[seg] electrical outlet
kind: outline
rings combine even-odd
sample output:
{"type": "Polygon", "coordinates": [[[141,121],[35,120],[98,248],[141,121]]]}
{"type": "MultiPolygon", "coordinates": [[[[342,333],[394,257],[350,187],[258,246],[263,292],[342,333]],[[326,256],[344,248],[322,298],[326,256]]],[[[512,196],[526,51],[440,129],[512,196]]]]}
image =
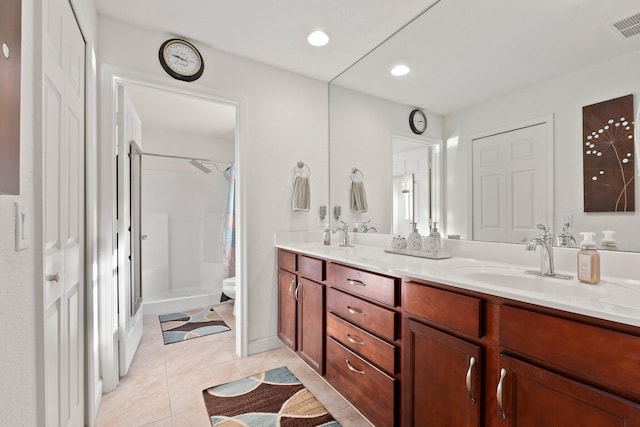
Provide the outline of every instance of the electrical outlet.
{"type": "Polygon", "coordinates": [[[28,248],[26,226],[27,209],[18,202],[15,202],[15,252],[20,251],[28,248]]]}

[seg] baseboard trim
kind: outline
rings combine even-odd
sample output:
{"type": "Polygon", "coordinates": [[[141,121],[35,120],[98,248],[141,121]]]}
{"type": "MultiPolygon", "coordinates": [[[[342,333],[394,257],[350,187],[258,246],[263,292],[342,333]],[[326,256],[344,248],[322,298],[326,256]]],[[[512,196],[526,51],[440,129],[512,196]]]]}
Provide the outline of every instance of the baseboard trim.
{"type": "Polygon", "coordinates": [[[276,336],[261,339],[248,342],[248,355],[251,355],[280,348],[283,347],[283,342],[276,336]]]}

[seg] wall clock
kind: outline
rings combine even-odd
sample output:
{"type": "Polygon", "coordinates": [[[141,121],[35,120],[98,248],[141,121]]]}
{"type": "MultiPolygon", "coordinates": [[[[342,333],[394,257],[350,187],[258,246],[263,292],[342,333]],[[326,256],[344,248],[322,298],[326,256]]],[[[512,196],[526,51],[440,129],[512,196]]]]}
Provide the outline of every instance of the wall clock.
{"type": "Polygon", "coordinates": [[[198,50],[193,44],[181,39],[169,39],[160,46],[159,53],[159,60],[164,70],[172,77],[179,80],[191,82],[197,80],[202,74],[204,70],[204,64],[202,56],[198,50]]]}
{"type": "Polygon", "coordinates": [[[415,109],[410,112],[409,118],[409,124],[412,131],[416,134],[420,135],[424,133],[427,128],[427,119],[425,113],[421,110],[415,109]]]}

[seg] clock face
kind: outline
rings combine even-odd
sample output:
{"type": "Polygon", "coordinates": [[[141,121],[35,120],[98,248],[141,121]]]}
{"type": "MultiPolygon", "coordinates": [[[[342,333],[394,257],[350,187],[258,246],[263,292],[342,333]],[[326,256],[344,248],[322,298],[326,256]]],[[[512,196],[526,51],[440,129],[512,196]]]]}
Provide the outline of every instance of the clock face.
{"type": "Polygon", "coordinates": [[[194,81],[202,75],[204,65],[202,57],[196,48],[191,44],[183,40],[175,39],[164,42],[160,49],[160,61],[165,71],[173,77],[177,79],[188,81],[194,81]]]}
{"type": "Polygon", "coordinates": [[[426,116],[424,112],[416,109],[412,111],[410,115],[409,120],[410,127],[413,132],[417,134],[423,134],[427,127],[427,120],[426,116]]]}

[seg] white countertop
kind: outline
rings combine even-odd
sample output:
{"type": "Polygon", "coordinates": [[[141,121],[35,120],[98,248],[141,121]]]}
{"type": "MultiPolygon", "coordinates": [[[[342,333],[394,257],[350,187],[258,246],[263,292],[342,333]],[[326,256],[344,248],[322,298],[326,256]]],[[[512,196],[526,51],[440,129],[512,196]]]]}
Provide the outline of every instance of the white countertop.
{"type": "MultiPolygon", "coordinates": [[[[640,281],[628,279],[606,279],[595,285],[581,283],[574,277],[569,280],[541,277],[524,273],[525,270],[537,270],[532,265],[498,262],[460,256],[439,260],[433,260],[395,254],[385,253],[383,246],[358,244],[349,248],[342,248],[337,245],[325,246],[320,243],[296,242],[290,239],[276,239],[276,247],[310,255],[396,277],[410,277],[433,281],[459,288],[520,301],[635,326],[640,326],[640,281]]],[[[526,256],[539,260],[539,254],[526,256]]],[[[569,274],[573,272],[561,271],[569,274]]]]}

